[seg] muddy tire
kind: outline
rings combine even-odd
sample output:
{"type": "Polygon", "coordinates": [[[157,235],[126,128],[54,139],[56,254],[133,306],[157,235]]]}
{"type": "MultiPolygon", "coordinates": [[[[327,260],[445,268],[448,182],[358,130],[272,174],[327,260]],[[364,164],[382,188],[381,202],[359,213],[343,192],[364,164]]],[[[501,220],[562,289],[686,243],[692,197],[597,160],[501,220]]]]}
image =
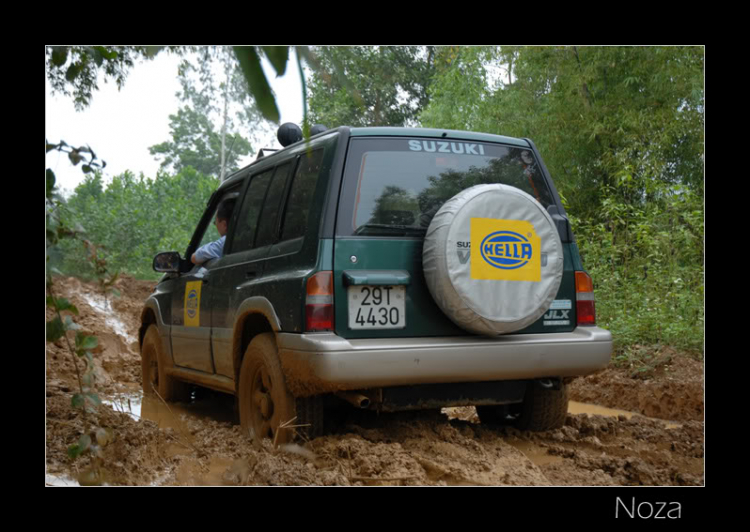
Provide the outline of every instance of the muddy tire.
{"type": "Polygon", "coordinates": [[[239,379],[239,409],[241,426],[244,433],[260,439],[267,438],[280,444],[292,442],[299,433],[310,439],[320,434],[323,426],[323,409],[321,397],[305,398],[295,398],[289,392],[277,354],[275,338],[271,332],[255,336],[246,351],[242,362],[239,379]],[[311,427],[294,429],[278,428],[295,418],[291,425],[311,424],[311,427]]]}
{"type": "Polygon", "coordinates": [[[516,421],[516,427],[521,430],[538,431],[546,431],[561,428],[564,424],[568,409],[569,398],[568,385],[561,383],[557,387],[547,388],[536,382],[530,382],[527,388],[520,414],[516,421]]]}
{"type": "Polygon", "coordinates": [[[146,332],[141,348],[142,370],[142,382],[144,394],[149,395],[153,394],[155,389],[164,401],[185,401],[189,399],[190,393],[190,388],[188,384],[177,380],[167,374],[167,370],[172,364],[164,349],[157,326],[152,324],[146,332]]]}

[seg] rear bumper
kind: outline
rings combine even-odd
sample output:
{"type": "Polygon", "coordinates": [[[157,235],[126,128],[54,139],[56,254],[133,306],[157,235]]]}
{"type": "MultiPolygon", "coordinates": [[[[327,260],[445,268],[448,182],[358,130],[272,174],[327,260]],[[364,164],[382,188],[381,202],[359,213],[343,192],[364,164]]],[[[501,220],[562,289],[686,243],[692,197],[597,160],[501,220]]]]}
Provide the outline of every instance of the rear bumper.
{"type": "Polygon", "coordinates": [[[569,377],[589,374],[608,366],[612,352],[612,337],[609,331],[596,327],[579,327],[568,333],[519,335],[507,335],[496,338],[468,337],[443,337],[427,338],[346,340],[332,333],[306,334],[277,333],[279,356],[292,394],[301,396],[334,391],[417,384],[473,382],[524,379],[547,377],[569,377]]]}

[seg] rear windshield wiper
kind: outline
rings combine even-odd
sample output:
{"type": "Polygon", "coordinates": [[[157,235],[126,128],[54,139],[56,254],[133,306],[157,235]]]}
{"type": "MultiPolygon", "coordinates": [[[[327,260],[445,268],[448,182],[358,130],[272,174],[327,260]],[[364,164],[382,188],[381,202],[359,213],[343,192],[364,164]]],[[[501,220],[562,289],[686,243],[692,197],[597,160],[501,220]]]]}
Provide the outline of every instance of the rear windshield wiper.
{"type": "Polygon", "coordinates": [[[368,223],[358,227],[354,234],[369,236],[381,235],[386,236],[407,236],[416,235],[420,236],[425,234],[426,228],[403,225],[380,224],[368,223]]]}

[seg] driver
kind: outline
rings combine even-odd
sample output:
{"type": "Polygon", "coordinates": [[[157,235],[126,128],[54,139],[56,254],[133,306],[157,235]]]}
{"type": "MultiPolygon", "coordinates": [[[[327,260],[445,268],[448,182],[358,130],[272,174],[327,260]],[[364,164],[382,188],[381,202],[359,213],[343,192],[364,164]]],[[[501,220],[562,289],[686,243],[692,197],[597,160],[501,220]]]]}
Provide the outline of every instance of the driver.
{"type": "Polygon", "coordinates": [[[194,264],[201,264],[211,259],[221,257],[223,253],[223,249],[229,224],[236,201],[236,198],[230,198],[221,202],[218,207],[215,222],[214,222],[221,237],[217,240],[201,246],[192,256],[190,261],[194,264]]]}

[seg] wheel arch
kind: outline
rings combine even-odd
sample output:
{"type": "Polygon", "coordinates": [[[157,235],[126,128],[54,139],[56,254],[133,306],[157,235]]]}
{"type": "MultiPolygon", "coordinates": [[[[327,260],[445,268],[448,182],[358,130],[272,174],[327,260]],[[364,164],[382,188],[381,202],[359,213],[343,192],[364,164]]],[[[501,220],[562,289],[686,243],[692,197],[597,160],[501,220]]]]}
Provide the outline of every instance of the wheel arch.
{"type": "Polygon", "coordinates": [[[269,332],[276,333],[281,331],[280,321],[272,305],[268,299],[261,297],[252,297],[247,300],[239,307],[233,330],[233,366],[235,383],[239,384],[239,375],[244,355],[251,341],[260,334],[269,332]]]}
{"type": "Polygon", "coordinates": [[[148,301],[141,312],[139,335],[139,346],[142,346],[147,331],[150,325],[156,325],[160,328],[158,302],[154,301],[148,301]]]}

